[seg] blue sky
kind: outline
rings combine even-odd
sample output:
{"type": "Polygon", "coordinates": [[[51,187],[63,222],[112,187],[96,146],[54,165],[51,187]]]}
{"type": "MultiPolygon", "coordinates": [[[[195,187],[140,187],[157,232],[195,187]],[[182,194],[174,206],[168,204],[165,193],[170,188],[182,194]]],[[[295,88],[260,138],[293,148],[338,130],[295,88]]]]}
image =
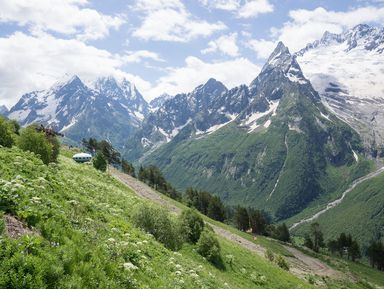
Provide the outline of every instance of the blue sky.
{"type": "Polygon", "coordinates": [[[146,99],[151,99],[165,92],[172,94],[187,92],[212,77],[221,81],[229,88],[243,83],[247,84],[256,77],[266,59],[280,39],[292,50],[296,51],[320,37],[327,30],[338,34],[360,23],[376,25],[384,24],[384,0],[365,1],[359,0],[348,1],[268,0],[139,0],[135,1],[107,0],[4,0],[0,4],[0,103],[10,107],[27,91],[47,88],[58,80],[77,73],[86,83],[102,75],[114,75],[118,78],[126,77],[138,87],[146,99]]]}

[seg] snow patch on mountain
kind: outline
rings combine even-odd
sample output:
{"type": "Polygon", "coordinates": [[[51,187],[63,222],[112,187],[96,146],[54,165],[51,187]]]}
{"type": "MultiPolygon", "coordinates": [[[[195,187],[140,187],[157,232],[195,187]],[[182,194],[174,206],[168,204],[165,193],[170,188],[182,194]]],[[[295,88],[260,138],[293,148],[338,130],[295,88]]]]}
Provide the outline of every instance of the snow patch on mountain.
{"type": "MultiPolygon", "coordinates": [[[[279,104],[280,100],[276,100],[274,101],[270,101],[268,110],[267,110],[263,112],[257,112],[253,113],[246,118],[241,124],[242,126],[246,126],[250,129],[248,129],[248,133],[250,133],[256,130],[261,124],[257,123],[259,119],[270,114],[273,116],[275,115],[277,108],[279,104]]],[[[270,123],[270,122],[267,121],[264,123],[264,127],[269,127],[270,123]]]]}

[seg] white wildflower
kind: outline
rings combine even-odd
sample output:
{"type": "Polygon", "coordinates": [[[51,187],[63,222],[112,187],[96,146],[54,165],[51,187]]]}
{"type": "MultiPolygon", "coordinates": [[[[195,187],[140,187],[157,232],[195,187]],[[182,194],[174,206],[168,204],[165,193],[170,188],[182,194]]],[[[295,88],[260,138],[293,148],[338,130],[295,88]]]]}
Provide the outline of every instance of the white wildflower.
{"type": "Polygon", "coordinates": [[[139,268],[130,262],[126,262],[128,263],[124,263],[123,266],[125,270],[136,270],[139,268]]]}

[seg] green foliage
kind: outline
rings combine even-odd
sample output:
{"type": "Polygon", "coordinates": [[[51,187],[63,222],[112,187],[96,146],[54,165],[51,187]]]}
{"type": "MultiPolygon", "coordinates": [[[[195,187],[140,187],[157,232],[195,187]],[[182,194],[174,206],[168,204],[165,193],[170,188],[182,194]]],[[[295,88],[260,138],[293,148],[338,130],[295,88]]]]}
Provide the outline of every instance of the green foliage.
{"type": "Polygon", "coordinates": [[[160,170],[156,167],[151,165],[152,166],[147,167],[143,167],[141,166],[138,173],[138,179],[143,182],[150,186],[156,190],[168,196],[173,199],[177,200],[181,200],[181,194],[178,192],[176,190],[171,184],[166,181],[160,170]]]}
{"type": "Polygon", "coordinates": [[[33,125],[26,128],[21,131],[20,136],[17,143],[18,147],[25,151],[33,152],[39,156],[43,162],[43,163],[47,164],[51,161],[54,161],[53,156],[54,156],[52,152],[53,150],[52,146],[46,137],[45,133],[36,131],[36,126],[33,125]]]}
{"type": "Polygon", "coordinates": [[[128,162],[124,159],[123,158],[121,162],[122,170],[125,174],[128,174],[134,177],[135,177],[135,169],[132,164],[128,162]]]}
{"type": "Polygon", "coordinates": [[[223,204],[219,197],[213,195],[208,192],[203,191],[199,191],[192,188],[187,188],[185,195],[185,203],[189,206],[195,208],[203,214],[215,220],[222,222],[226,219],[225,213],[225,209],[223,204]]]}
{"type": "Polygon", "coordinates": [[[11,124],[2,117],[0,115],[0,145],[4,147],[12,147],[12,146],[14,143],[13,133],[11,124]]]}
{"type": "Polygon", "coordinates": [[[250,224],[250,228],[252,229],[252,233],[262,235],[266,234],[266,228],[269,222],[265,216],[264,212],[262,211],[251,208],[247,210],[249,211],[248,212],[250,224]]]}
{"type": "Polygon", "coordinates": [[[98,170],[105,172],[107,168],[107,162],[103,154],[98,152],[94,158],[93,161],[93,166],[98,170]]]}
{"type": "Polygon", "coordinates": [[[102,154],[107,162],[110,164],[115,165],[119,165],[121,162],[120,157],[120,153],[113,147],[111,143],[105,140],[98,141],[94,138],[89,138],[88,140],[86,139],[82,139],[82,144],[88,151],[92,153],[97,152],[102,154]]]}
{"type": "Polygon", "coordinates": [[[188,209],[183,211],[179,218],[180,218],[181,229],[183,234],[186,238],[187,241],[193,244],[194,244],[199,240],[202,230],[203,232],[204,226],[204,222],[200,215],[197,214],[197,212],[191,209],[188,209]]]}
{"type": "Polygon", "coordinates": [[[163,209],[155,208],[155,207],[143,204],[137,207],[134,212],[132,217],[134,224],[148,233],[153,235],[155,239],[162,243],[166,247],[172,250],[178,250],[182,247],[183,237],[181,233],[180,225],[163,209]]]}
{"type": "Polygon", "coordinates": [[[367,250],[367,254],[370,261],[372,267],[376,267],[378,270],[384,271],[384,244],[380,241],[372,241],[370,245],[367,250]]]}
{"type": "Polygon", "coordinates": [[[219,243],[213,232],[206,230],[204,230],[201,234],[200,238],[197,243],[197,252],[204,257],[209,261],[215,264],[219,264],[221,261],[221,248],[219,243]]]}
{"type": "Polygon", "coordinates": [[[311,224],[311,234],[312,238],[310,243],[307,239],[309,238],[306,238],[306,241],[308,246],[306,247],[310,248],[316,252],[319,252],[320,248],[325,247],[323,236],[320,226],[318,223],[315,223],[311,224]],[[312,247],[312,248],[310,247],[311,245],[312,247]],[[312,246],[311,244],[312,242],[312,246]]]}
{"type": "Polygon", "coordinates": [[[271,234],[271,237],[278,240],[285,242],[290,242],[290,234],[288,228],[284,222],[283,224],[276,226],[273,230],[271,234]]]}
{"type": "MultiPolygon", "coordinates": [[[[39,235],[14,239],[0,235],[0,288],[156,288],[222,288],[226,282],[229,288],[252,288],[256,287],[285,289],[298,288],[314,288],[290,273],[282,270],[258,256],[222,237],[217,236],[223,256],[233,255],[234,259],[233,269],[228,266],[227,270],[219,270],[201,258],[194,245],[185,244],[179,252],[172,252],[144,231],[137,228],[133,222],[133,211],[149,201],[138,197],[127,187],[111,176],[94,170],[91,166],[80,166],[72,161],[73,151],[68,152],[63,148],[58,164],[44,165],[37,155],[15,148],[0,148],[0,172],[2,195],[12,199],[12,211],[4,207],[0,209],[0,217],[6,209],[31,228],[39,235]]],[[[365,270],[364,277],[377,271],[352,262],[350,266],[359,266],[355,272],[365,270]]],[[[347,282],[346,287],[357,288],[367,288],[347,282]]],[[[264,246],[268,247],[270,240],[259,237],[265,241],[264,246]]],[[[376,280],[380,281],[382,276],[377,274],[376,280]]],[[[242,234],[233,229],[236,234],[242,234]]]]}
{"type": "Polygon", "coordinates": [[[289,266],[287,262],[283,256],[279,255],[277,256],[275,261],[278,266],[283,269],[287,271],[289,271],[289,266]]]}
{"type": "Polygon", "coordinates": [[[265,253],[265,255],[266,259],[267,259],[271,262],[273,262],[275,258],[275,257],[272,251],[268,248],[265,253]]]}
{"type": "Polygon", "coordinates": [[[247,231],[250,227],[250,223],[247,209],[243,207],[239,206],[236,208],[235,217],[236,226],[239,230],[243,231],[247,231]]]}

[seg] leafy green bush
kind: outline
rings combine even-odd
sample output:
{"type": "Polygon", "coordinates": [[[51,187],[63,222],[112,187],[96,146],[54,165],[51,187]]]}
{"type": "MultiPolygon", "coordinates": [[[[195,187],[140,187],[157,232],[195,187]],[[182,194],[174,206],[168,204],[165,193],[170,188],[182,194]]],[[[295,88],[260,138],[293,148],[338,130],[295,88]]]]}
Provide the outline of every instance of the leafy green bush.
{"type": "Polygon", "coordinates": [[[271,262],[273,262],[275,257],[273,253],[270,249],[267,249],[265,253],[265,255],[266,259],[267,259],[271,262]]]}
{"type": "Polygon", "coordinates": [[[107,167],[107,162],[105,158],[102,153],[97,153],[93,161],[93,166],[98,170],[105,172],[107,167]]]}
{"type": "Polygon", "coordinates": [[[197,252],[204,257],[209,261],[215,264],[219,263],[221,259],[221,253],[220,255],[221,250],[220,245],[218,241],[213,232],[207,231],[209,230],[204,230],[201,234],[199,241],[197,243],[197,252]]]}
{"type": "Polygon", "coordinates": [[[4,118],[0,117],[0,145],[6,147],[12,147],[14,140],[12,136],[12,130],[11,126],[4,118]]]}
{"type": "Polygon", "coordinates": [[[184,236],[187,241],[194,244],[195,243],[199,240],[202,230],[203,232],[204,226],[204,222],[201,216],[199,216],[195,210],[189,209],[188,210],[184,210],[180,216],[181,229],[184,236]]]}
{"type": "Polygon", "coordinates": [[[44,133],[36,131],[36,126],[29,126],[21,131],[20,136],[17,143],[18,147],[25,151],[33,152],[38,155],[45,165],[51,161],[53,161],[52,156],[52,146],[47,139],[44,133]]]}
{"type": "Polygon", "coordinates": [[[177,250],[181,248],[183,240],[182,235],[180,232],[180,226],[175,220],[170,217],[169,213],[162,209],[151,206],[143,204],[136,207],[132,217],[133,221],[136,226],[153,235],[155,239],[162,243],[166,247],[172,250],[177,250]]]}
{"type": "Polygon", "coordinates": [[[279,255],[278,255],[276,259],[276,264],[281,268],[287,271],[289,271],[289,266],[287,262],[286,261],[283,256],[279,255]]]}

